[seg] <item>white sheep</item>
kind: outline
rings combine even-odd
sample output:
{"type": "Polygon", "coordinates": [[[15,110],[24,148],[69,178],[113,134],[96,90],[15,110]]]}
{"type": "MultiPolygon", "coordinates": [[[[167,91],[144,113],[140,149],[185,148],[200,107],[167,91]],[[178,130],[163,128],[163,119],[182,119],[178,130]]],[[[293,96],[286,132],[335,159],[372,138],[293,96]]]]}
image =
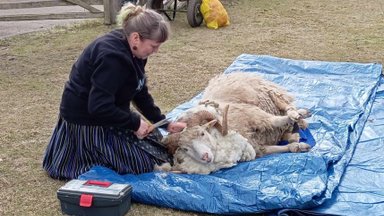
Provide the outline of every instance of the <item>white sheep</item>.
{"type": "Polygon", "coordinates": [[[248,141],[248,140],[238,133],[232,130],[228,131],[226,119],[228,107],[227,105],[223,115],[223,124],[218,123],[218,120],[209,114],[204,119],[210,121],[202,125],[189,126],[188,129],[167,138],[165,142],[174,159],[174,166],[172,166],[168,163],[155,167],[155,170],[172,171],[187,173],[194,173],[207,174],[225,168],[231,167],[242,161],[249,161],[255,159],[256,153],[253,147],[248,141]],[[173,140],[177,137],[177,141],[173,140]]]}
{"type": "MultiPolygon", "coordinates": [[[[309,151],[310,145],[303,143],[299,143],[298,129],[295,125],[304,128],[308,125],[302,120],[311,114],[305,109],[297,110],[293,104],[293,98],[281,87],[254,74],[241,72],[241,73],[222,74],[212,79],[205,90],[200,104],[188,110],[176,120],[186,122],[188,127],[183,132],[169,135],[164,142],[174,156],[174,164],[171,170],[192,173],[207,173],[225,167],[229,167],[243,160],[253,160],[252,156],[247,158],[240,158],[246,153],[232,150],[240,143],[246,142],[252,145],[257,158],[267,154],[286,152],[302,152],[309,151]],[[219,135],[221,125],[216,123],[219,127],[200,126],[215,120],[219,123],[223,115],[222,109],[229,106],[230,110],[228,114],[228,127],[232,135],[237,133],[240,141],[235,141],[226,134],[219,135]],[[290,144],[283,146],[276,145],[282,140],[287,140],[290,144]],[[231,158],[227,153],[232,151],[237,152],[237,157],[231,158]],[[223,166],[221,158],[228,158],[223,166]],[[220,141],[227,144],[222,145],[216,144],[220,141]],[[183,153],[182,148],[189,150],[183,153]],[[228,138],[228,142],[222,141],[228,138]],[[206,168],[210,166],[214,168],[206,168]]],[[[169,164],[155,168],[162,170],[169,170],[169,164]]],[[[240,148],[244,151],[249,151],[249,148],[240,148]]]]}

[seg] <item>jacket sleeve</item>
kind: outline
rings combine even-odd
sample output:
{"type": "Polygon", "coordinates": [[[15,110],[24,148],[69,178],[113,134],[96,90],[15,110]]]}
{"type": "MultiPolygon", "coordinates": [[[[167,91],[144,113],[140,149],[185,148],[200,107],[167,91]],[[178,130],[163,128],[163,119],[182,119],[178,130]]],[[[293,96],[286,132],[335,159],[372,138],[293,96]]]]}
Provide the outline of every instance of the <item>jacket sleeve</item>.
{"type": "MultiPolygon", "coordinates": [[[[148,88],[146,82],[145,83],[143,87],[139,93],[134,97],[134,102],[136,106],[136,107],[147,119],[153,123],[157,122],[165,118],[165,115],[161,114],[161,112],[160,108],[156,105],[155,106],[154,100],[150,93],[149,94],[148,88]]],[[[166,128],[166,125],[162,126],[166,128]]]]}

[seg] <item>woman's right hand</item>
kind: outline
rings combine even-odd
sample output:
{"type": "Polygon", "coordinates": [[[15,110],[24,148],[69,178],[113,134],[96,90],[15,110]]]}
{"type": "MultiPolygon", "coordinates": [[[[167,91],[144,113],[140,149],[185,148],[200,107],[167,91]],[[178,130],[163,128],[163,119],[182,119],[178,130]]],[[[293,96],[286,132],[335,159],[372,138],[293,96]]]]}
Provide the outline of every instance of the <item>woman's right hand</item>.
{"type": "Polygon", "coordinates": [[[167,131],[171,133],[175,133],[180,132],[185,128],[187,127],[187,124],[183,122],[170,122],[167,128],[167,131]]]}
{"type": "Polygon", "coordinates": [[[141,118],[140,126],[138,130],[133,133],[140,139],[142,139],[146,137],[149,133],[149,124],[145,121],[142,119],[141,118]]]}

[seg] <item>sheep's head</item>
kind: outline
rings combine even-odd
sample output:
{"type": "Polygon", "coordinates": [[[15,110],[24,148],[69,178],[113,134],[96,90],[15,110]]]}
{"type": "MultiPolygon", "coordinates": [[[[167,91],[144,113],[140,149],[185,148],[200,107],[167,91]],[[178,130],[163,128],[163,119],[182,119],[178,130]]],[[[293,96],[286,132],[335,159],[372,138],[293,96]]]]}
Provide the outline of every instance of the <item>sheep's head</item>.
{"type": "Polygon", "coordinates": [[[186,114],[177,121],[187,122],[187,127],[182,132],[170,134],[162,140],[163,143],[167,148],[170,154],[174,155],[177,164],[183,162],[178,160],[182,160],[186,156],[191,158],[200,163],[211,163],[214,159],[214,153],[216,149],[217,136],[226,136],[228,132],[227,123],[228,106],[226,106],[223,112],[223,119],[222,124],[219,123],[217,118],[211,111],[203,109],[199,109],[187,112],[186,114]]]}
{"type": "Polygon", "coordinates": [[[188,127],[192,127],[198,125],[202,125],[213,120],[217,120],[215,126],[224,136],[228,133],[227,118],[228,113],[229,105],[226,105],[221,113],[218,108],[219,104],[213,103],[216,105],[210,105],[202,104],[187,111],[180,116],[177,121],[186,123],[188,127]],[[221,117],[222,115],[222,123],[218,122],[221,117]]]}
{"type": "MultiPolygon", "coordinates": [[[[204,126],[207,130],[207,127],[202,125],[209,125],[210,127],[215,126],[218,131],[224,136],[228,134],[228,127],[227,118],[229,106],[227,105],[223,111],[223,115],[222,124],[218,123],[218,118],[210,110],[204,109],[192,109],[183,114],[177,121],[186,123],[187,127],[184,132],[169,134],[162,142],[167,148],[170,154],[174,154],[176,151],[176,149],[184,142],[180,141],[181,137],[186,137],[185,135],[181,136],[182,133],[187,134],[193,134],[193,131],[197,129],[190,130],[196,126],[204,126]]],[[[194,135],[187,135],[192,136],[194,135]]]]}
{"type": "Polygon", "coordinates": [[[182,159],[186,155],[201,163],[208,163],[213,162],[214,158],[214,153],[213,153],[216,149],[216,139],[212,136],[210,132],[212,128],[217,124],[217,120],[213,120],[203,125],[198,125],[191,127],[186,128],[186,129],[179,133],[171,134],[164,138],[163,142],[174,156],[174,157],[179,164],[183,161],[177,161],[182,159]]]}

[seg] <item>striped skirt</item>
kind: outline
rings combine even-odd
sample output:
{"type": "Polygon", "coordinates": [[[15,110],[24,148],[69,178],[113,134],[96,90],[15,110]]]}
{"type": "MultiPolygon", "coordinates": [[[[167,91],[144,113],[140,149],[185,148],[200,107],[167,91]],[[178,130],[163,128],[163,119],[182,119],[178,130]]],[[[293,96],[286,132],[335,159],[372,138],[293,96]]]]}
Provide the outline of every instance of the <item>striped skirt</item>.
{"type": "Polygon", "coordinates": [[[153,171],[154,164],[159,164],[172,161],[166,150],[159,142],[161,135],[159,131],[155,131],[145,138],[140,140],[134,135],[132,131],[109,127],[80,125],[69,123],[60,117],[54,130],[44,156],[43,167],[52,178],[61,179],[73,179],[97,165],[113,169],[120,174],[138,174],[153,171]]]}

